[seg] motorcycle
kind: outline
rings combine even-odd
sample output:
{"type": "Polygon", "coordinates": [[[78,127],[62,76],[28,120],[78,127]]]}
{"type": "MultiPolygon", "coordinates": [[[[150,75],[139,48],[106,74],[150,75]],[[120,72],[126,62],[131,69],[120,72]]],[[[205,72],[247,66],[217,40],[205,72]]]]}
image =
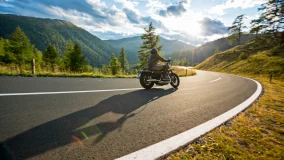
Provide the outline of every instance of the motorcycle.
{"type": "Polygon", "coordinates": [[[179,86],[180,82],[178,75],[175,72],[174,74],[174,70],[169,67],[170,62],[166,62],[167,68],[169,68],[168,71],[169,81],[162,81],[163,70],[154,70],[149,68],[145,68],[141,71],[139,72],[138,77],[139,80],[142,87],[143,87],[146,89],[151,89],[154,85],[155,83],[157,86],[161,86],[171,84],[172,87],[176,88],[179,86]]]}

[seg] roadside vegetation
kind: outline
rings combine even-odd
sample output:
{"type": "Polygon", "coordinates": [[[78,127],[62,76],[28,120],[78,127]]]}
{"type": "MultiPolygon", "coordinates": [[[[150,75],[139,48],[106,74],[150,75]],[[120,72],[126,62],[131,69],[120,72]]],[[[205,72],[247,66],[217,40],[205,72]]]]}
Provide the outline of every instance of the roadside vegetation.
{"type": "Polygon", "coordinates": [[[179,77],[190,76],[196,75],[196,73],[195,69],[187,69],[174,66],[171,67],[174,71],[179,77]]]}
{"type": "MultiPolygon", "coordinates": [[[[134,65],[130,66],[127,59],[127,55],[123,47],[117,57],[112,53],[108,64],[102,64],[101,68],[91,66],[88,59],[82,54],[81,48],[78,43],[74,43],[70,40],[66,42],[64,51],[57,51],[55,45],[51,44],[48,45],[44,52],[42,52],[35,47],[19,26],[14,31],[10,39],[6,39],[0,38],[0,75],[13,76],[21,76],[66,77],[83,77],[106,78],[132,78],[137,77],[138,71],[147,66],[147,59],[152,48],[158,48],[159,52],[162,48],[159,44],[159,36],[155,34],[155,29],[150,22],[148,29],[145,29],[145,34],[141,36],[143,43],[138,53],[139,63],[134,65]]],[[[177,75],[186,76],[194,75],[192,71],[186,74],[186,70],[182,69],[177,69],[177,75]]],[[[189,65],[188,60],[185,59],[181,61],[173,61],[176,62],[181,62],[177,64],[189,65]]]]}
{"type": "Polygon", "coordinates": [[[234,74],[243,74],[245,73],[254,76],[263,75],[269,78],[271,75],[273,80],[274,79],[284,80],[284,47],[280,46],[272,47],[271,49],[267,48],[252,49],[251,45],[254,44],[250,42],[244,45],[238,46],[224,52],[214,54],[212,57],[210,57],[202,63],[195,67],[198,69],[207,70],[219,72],[224,72],[234,74]]]}
{"type": "Polygon", "coordinates": [[[126,53],[124,52],[124,48],[122,48],[118,58],[113,54],[111,55],[109,64],[105,64],[100,68],[93,67],[89,65],[88,60],[82,53],[81,49],[78,43],[73,44],[70,40],[66,42],[66,47],[63,53],[58,53],[54,45],[50,44],[43,53],[36,48],[31,44],[29,39],[22,30],[19,26],[18,26],[13,33],[11,39],[0,39],[0,75],[15,75],[30,76],[34,72],[33,76],[49,75],[54,76],[58,75],[65,76],[77,76],[95,73],[101,77],[116,77],[118,76],[127,77],[131,74],[126,57],[126,53]],[[36,63],[32,64],[33,60],[36,63]]]}
{"type": "MultiPolygon", "coordinates": [[[[218,127],[187,145],[180,148],[177,151],[165,156],[161,159],[173,160],[188,159],[216,159],[220,160],[235,159],[284,159],[284,93],[284,28],[279,27],[280,21],[283,21],[284,17],[279,18],[270,18],[284,13],[282,1],[274,1],[272,0],[262,5],[261,11],[263,12],[258,20],[253,20],[251,31],[254,35],[253,39],[244,45],[240,45],[226,51],[216,53],[200,64],[196,66],[197,69],[227,73],[239,75],[251,78],[260,82],[264,89],[263,95],[250,107],[229,121],[218,127]],[[270,19],[272,22],[268,23],[270,19]]],[[[233,33],[237,35],[230,38],[239,41],[238,33],[233,33]]]]}
{"type": "MultiPolygon", "coordinates": [[[[62,72],[41,72],[34,74],[33,75],[31,71],[27,71],[20,73],[20,72],[5,66],[0,66],[0,75],[5,76],[16,76],[35,77],[33,76],[40,77],[80,77],[99,78],[137,78],[137,75],[139,74],[127,74],[129,75],[123,74],[115,74],[117,75],[105,74],[103,73],[99,70],[98,69],[91,72],[74,73],[62,72]]],[[[196,75],[196,71],[193,69],[186,69],[173,66],[172,68],[173,68],[175,72],[179,77],[192,76],[196,75]]]]}
{"type": "Polygon", "coordinates": [[[190,65],[189,58],[188,60],[185,56],[183,59],[174,59],[173,61],[173,65],[182,66],[189,66],[190,65]]]}

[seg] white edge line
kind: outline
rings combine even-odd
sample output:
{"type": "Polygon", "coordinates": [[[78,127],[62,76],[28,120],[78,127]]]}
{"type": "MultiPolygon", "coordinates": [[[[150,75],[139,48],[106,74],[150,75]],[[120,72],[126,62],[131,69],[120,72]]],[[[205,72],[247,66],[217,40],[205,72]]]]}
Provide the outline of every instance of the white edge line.
{"type": "Polygon", "coordinates": [[[117,159],[118,160],[133,160],[131,159],[140,160],[152,160],[160,157],[173,151],[177,149],[181,146],[183,146],[189,143],[210,131],[219,126],[239,113],[245,109],[249,106],[261,95],[262,91],[262,87],[260,83],[252,79],[244,77],[242,77],[253,81],[257,84],[257,88],[254,94],[249,98],[237,106],[230,110],[208,121],[189,130],[172,137],[137,151],[124,156],[117,159]]]}
{"type": "Polygon", "coordinates": [[[215,82],[222,79],[222,78],[219,77],[218,79],[210,81],[208,82],[215,82]]]}
{"type": "Polygon", "coordinates": [[[121,91],[137,90],[144,89],[142,88],[129,88],[127,89],[117,89],[101,90],[93,90],[77,91],[68,91],[52,92],[40,92],[24,93],[10,93],[0,94],[0,98],[2,96],[14,96],[31,95],[42,95],[59,94],[63,94],[80,93],[87,93],[104,92],[121,91]]]}

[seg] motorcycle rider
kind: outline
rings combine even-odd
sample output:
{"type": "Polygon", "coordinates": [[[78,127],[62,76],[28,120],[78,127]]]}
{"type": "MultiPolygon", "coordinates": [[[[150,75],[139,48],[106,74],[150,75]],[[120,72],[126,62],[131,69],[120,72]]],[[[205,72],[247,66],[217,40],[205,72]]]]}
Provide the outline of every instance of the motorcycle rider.
{"type": "Polygon", "coordinates": [[[167,74],[169,67],[168,69],[168,65],[158,65],[158,61],[166,62],[170,62],[170,60],[167,60],[162,57],[158,54],[158,50],[155,48],[154,47],[151,51],[151,53],[148,58],[148,68],[156,70],[162,70],[163,68],[163,75],[162,80],[164,81],[168,81],[170,80],[167,74]]]}

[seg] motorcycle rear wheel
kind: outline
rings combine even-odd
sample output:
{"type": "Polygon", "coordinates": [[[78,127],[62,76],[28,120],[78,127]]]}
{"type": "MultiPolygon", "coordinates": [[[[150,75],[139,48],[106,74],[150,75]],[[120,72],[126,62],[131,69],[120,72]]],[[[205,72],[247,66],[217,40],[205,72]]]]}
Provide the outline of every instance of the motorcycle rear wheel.
{"type": "Polygon", "coordinates": [[[150,89],[154,86],[154,82],[147,82],[148,78],[149,80],[149,75],[145,74],[142,74],[140,78],[140,83],[142,87],[146,89],[150,89]]]}

